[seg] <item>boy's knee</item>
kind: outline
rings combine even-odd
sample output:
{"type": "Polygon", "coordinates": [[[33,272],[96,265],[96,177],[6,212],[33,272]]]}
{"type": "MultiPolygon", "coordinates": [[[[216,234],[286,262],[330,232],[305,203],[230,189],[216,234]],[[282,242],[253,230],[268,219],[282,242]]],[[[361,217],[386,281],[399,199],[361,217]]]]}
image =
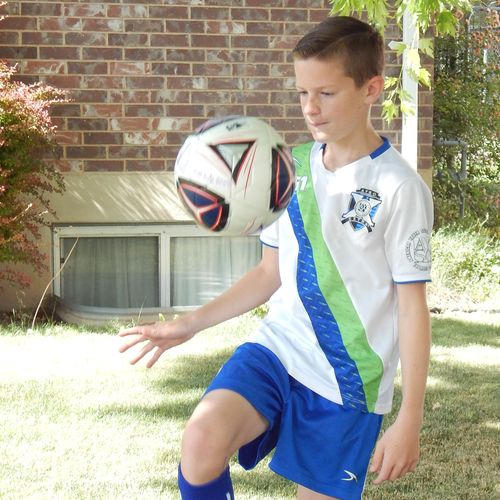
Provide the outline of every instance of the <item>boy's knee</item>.
{"type": "Polygon", "coordinates": [[[181,463],[182,471],[187,480],[195,484],[201,484],[209,481],[219,476],[227,465],[231,452],[228,448],[228,444],[225,438],[220,425],[210,419],[193,416],[188,422],[184,431],[182,440],[181,457],[181,463]]]}

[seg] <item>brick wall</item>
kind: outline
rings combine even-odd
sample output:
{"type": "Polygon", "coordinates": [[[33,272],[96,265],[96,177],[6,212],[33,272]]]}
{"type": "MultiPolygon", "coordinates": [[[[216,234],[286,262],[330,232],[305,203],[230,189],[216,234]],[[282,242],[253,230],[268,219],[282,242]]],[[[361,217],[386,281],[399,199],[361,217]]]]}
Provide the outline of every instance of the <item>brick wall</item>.
{"type": "MultiPolygon", "coordinates": [[[[295,93],[289,50],[310,27],[328,14],[328,0],[150,0],[136,1],[104,0],[100,2],[32,1],[9,1],[1,10],[9,17],[0,23],[0,58],[19,65],[20,79],[27,82],[42,81],[69,91],[72,103],[54,106],[53,113],[63,151],[61,167],[64,171],[157,171],[172,170],[176,154],[187,133],[209,117],[227,114],[255,115],[266,119],[282,133],[289,144],[309,140],[295,93]]],[[[432,94],[427,91],[420,94],[419,168],[430,171],[432,159],[432,94]]],[[[400,119],[387,128],[380,118],[380,106],[376,106],[373,113],[375,126],[397,146],[400,142],[400,119]]],[[[394,72],[396,61],[393,54],[387,53],[388,72],[394,72]]]]}

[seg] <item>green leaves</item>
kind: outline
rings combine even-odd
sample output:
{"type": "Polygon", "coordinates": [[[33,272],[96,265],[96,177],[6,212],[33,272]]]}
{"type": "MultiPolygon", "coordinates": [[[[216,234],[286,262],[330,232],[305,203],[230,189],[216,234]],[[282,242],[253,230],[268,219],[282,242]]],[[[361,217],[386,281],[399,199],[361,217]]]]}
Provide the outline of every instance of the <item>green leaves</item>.
{"type": "MultiPolygon", "coordinates": [[[[383,33],[389,21],[393,20],[402,30],[404,11],[409,12],[415,25],[416,32],[419,36],[413,41],[408,43],[398,40],[391,40],[388,44],[389,48],[395,52],[398,58],[402,58],[403,62],[401,72],[405,72],[415,81],[427,87],[431,88],[431,73],[421,65],[421,55],[433,58],[434,50],[433,38],[425,37],[428,27],[435,23],[437,35],[455,35],[458,19],[454,13],[458,11],[467,11],[471,9],[472,2],[468,0],[449,0],[445,3],[440,0],[395,0],[390,11],[386,0],[330,0],[332,15],[360,15],[366,13],[370,23],[374,25],[383,33]]],[[[383,103],[383,118],[389,122],[401,113],[406,114],[413,113],[412,107],[408,105],[408,101],[402,89],[402,74],[397,77],[386,78],[385,88],[389,91],[383,103]]]]}

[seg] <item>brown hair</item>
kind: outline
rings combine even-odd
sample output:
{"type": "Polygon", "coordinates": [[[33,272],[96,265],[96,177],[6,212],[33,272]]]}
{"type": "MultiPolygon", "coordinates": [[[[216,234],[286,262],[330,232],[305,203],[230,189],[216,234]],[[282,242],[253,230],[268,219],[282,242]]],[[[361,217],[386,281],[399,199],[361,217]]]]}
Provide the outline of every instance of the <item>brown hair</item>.
{"type": "Polygon", "coordinates": [[[297,59],[303,59],[316,58],[320,60],[339,58],[343,62],[345,74],[353,79],[357,87],[361,87],[365,82],[374,76],[382,75],[384,67],[384,41],[379,32],[369,24],[355,18],[346,16],[337,16],[327,18],[319,24],[299,41],[293,50],[292,54],[297,59]]]}

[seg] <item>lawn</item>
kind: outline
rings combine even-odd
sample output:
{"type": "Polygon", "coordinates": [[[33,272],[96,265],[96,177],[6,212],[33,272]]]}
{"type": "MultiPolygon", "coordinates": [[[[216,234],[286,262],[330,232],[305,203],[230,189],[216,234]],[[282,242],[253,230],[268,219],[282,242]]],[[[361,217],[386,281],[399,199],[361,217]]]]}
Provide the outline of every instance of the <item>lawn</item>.
{"type": "MultiPolygon", "coordinates": [[[[30,336],[10,327],[0,332],[0,499],[107,499],[177,499],[176,477],[179,443],[183,425],[209,381],[237,344],[244,339],[258,319],[251,315],[204,332],[187,344],[165,355],[153,369],[129,365],[130,354],[120,355],[117,351],[120,340],[110,333],[93,333],[58,325],[40,327],[30,336]]],[[[424,428],[422,434],[422,459],[416,472],[399,481],[377,487],[368,483],[364,498],[370,500],[431,499],[491,499],[500,497],[499,406],[500,326],[484,317],[441,317],[433,317],[434,339],[424,428]]],[[[264,463],[248,474],[234,463],[232,472],[237,499],[294,499],[294,486],[271,473],[264,463]]],[[[393,419],[393,414],[386,419],[385,426],[393,419]]],[[[396,404],[401,396],[397,390],[396,404]]]]}

